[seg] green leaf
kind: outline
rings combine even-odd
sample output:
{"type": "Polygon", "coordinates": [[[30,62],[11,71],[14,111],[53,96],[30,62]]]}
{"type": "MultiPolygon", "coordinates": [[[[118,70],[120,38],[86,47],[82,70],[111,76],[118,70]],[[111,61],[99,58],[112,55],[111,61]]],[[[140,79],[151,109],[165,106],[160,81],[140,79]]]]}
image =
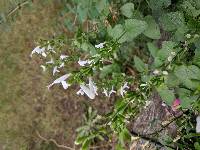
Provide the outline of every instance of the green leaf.
{"type": "Polygon", "coordinates": [[[103,67],[100,73],[100,78],[103,78],[108,75],[113,73],[114,72],[120,72],[120,66],[118,64],[114,63],[115,64],[108,65],[103,67]]]}
{"type": "Polygon", "coordinates": [[[175,33],[174,37],[176,41],[184,41],[186,37],[185,38],[185,34],[188,32],[189,28],[188,30],[187,26],[181,26],[180,29],[179,27],[175,33]]]}
{"type": "MultiPolygon", "coordinates": [[[[117,26],[116,24],[114,28],[110,27],[108,27],[107,32],[108,30],[108,35],[114,39],[115,40],[116,40],[122,35],[124,31],[124,27],[120,24],[117,24],[117,26]]],[[[120,41],[126,41],[124,40],[120,39],[122,40],[120,41]]]]}
{"type": "Polygon", "coordinates": [[[176,76],[172,73],[171,73],[166,77],[167,79],[166,78],[165,82],[168,87],[175,87],[179,85],[180,83],[180,82],[177,77],[178,76],[176,76]]]}
{"type": "Polygon", "coordinates": [[[200,67],[200,50],[199,52],[196,48],[195,53],[195,55],[193,61],[194,64],[200,67]]]}
{"type": "Polygon", "coordinates": [[[177,51],[173,48],[176,46],[176,43],[171,41],[164,41],[162,44],[162,49],[161,49],[158,51],[154,60],[154,64],[152,64],[156,67],[160,67],[166,60],[167,62],[167,59],[172,51],[176,52],[177,51]]]}
{"type": "Polygon", "coordinates": [[[134,4],[132,3],[127,3],[123,5],[120,9],[123,15],[129,18],[131,18],[133,14],[134,8],[134,4]]]}
{"type": "Polygon", "coordinates": [[[174,48],[176,45],[176,43],[171,41],[164,41],[162,44],[162,49],[159,50],[157,54],[157,57],[161,58],[159,59],[163,61],[167,60],[168,57],[172,51],[175,51],[174,48]]]}
{"type": "Polygon", "coordinates": [[[96,7],[99,13],[101,13],[104,9],[108,9],[109,5],[108,1],[106,0],[100,0],[96,3],[96,7]]]}
{"type": "Polygon", "coordinates": [[[191,89],[197,88],[199,86],[200,82],[195,80],[200,80],[200,70],[197,66],[191,65],[192,66],[188,66],[180,65],[182,66],[177,66],[175,69],[175,74],[181,82],[182,83],[187,87],[191,89]]]}
{"type": "Polygon", "coordinates": [[[152,43],[147,43],[147,46],[149,51],[151,55],[155,58],[159,49],[152,43]]]}
{"type": "Polygon", "coordinates": [[[196,17],[199,15],[200,15],[200,8],[198,9],[196,9],[196,4],[193,5],[190,1],[184,1],[182,5],[181,4],[182,7],[187,13],[188,14],[191,16],[196,17]]]}
{"type": "Polygon", "coordinates": [[[125,141],[130,141],[131,139],[131,137],[129,132],[125,127],[119,134],[119,140],[120,144],[124,146],[125,145],[125,141]]]}
{"type": "Polygon", "coordinates": [[[200,150],[200,144],[197,142],[194,143],[195,150],[200,150]]]}
{"type": "Polygon", "coordinates": [[[163,59],[162,61],[159,57],[155,57],[153,65],[155,65],[153,66],[157,68],[160,67],[163,63],[163,59]]]}
{"type": "Polygon", "coordinates": [[[171,105],[173,101],[175,98],[173,91],[168,89],[165,85],[161,85],[161,86],[157,88],[157,90],[162,99],[162,100],[166,102],[166,104],[171,105]]]}
{"type": "Polygon", "coordinates": [[[90,9],[88,11],[88,16],[90,19],[94,19],[98,17],[99,15],[99,13],[96,7],[92,6],[94,7],[90,7],[90,9]]]}
{"type": "Polygon", "coordinates": [[[78,136],[76,139],[75,144],[78,145],[83,143],[87,138],[87,136],[78,136]]]}
{"type": "Polygon", "coordinates": [[[108,30],[109,37],[110,35],[113,39],[117,40],[119,39],[118,43],[119,42],[122,43],[127,41],[131,41],[145,30],[147,26],[146,22],[144,21],[139,20],[135,19],[128,19],[124,21],[126,22],[125,23],[123,27],[121,24],[114,25],[116,26],[114,28],[108,27],[107,32],[108,30]]]}
{"type": "Polygon", "coordinates": [[[141,72],[145,72],[147,70],[147,66],[145,64],[139,57],[135,56],[134,57],[134,63],[137,70],[137,71],[141,72]]]}
{"type": "Polygon", "coordinates": [[[171,6],[171,0],[150,0],[149,3],[150,8],[153,10],[157,10],[165,8],[169,6],[170,4],[171,6]]]}
{"type": "Polygon", "coordinates": [[[139,20],[135,19],[129,19],[125,20],[125,30],[126,32],[124,36],[124,40],[127,41],[131,41],[144,31],[147,27],[147,23],[144,21],[139,20]]]}
{"type": "Polygon", "coordinates": [[[150,38],[155,39],[159,39],[161,35],[160,32],[160,30],[158,24],[157,24],[152,16],[147,16],[143,19],[147,22],[148,25],[147,29],[143,32],[143,34],[150,38]]]}
{"type": "Polygon", "coordinates": [[[89,150],[90,142],[89,140],[85,140],[82,145],[82,150],[89,150]]]}
{"type": "Polygon", "coordinates": [[[182,13],[177,11],[178,12],[172,12],[164,14],[160,19],[159,17],[159,20],[161,24],[164,29],[164,30],[168,31],[172,31],[177,29],[185,25],[185,22],[184,17],[182,13]]]}
{"type": "Polygon", "coordinates": [[[196,100],[196,98],[191,96],[189,97],[184,96],[186,97],[182,96],[180,96],[181,102],[181,107],[184,108],[190,108],[192,103],[196,100]]]}
{"type": "Polygon", "coordinates": [[[87,19],[88,11],[88,9],[82,7],[80,3],[77,8],[77,12],[79,21],[82,23],[87,19]]]}

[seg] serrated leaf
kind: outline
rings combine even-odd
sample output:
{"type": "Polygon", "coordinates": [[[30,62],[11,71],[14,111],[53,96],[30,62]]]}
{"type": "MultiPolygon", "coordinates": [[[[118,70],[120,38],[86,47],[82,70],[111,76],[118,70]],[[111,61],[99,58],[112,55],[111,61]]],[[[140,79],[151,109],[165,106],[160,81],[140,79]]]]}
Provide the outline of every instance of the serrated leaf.
{"type": "Polygon", "coordinates": [[[172,12],[164,14],[163,16],[159,18],[159,20],[161,24],[164,29],[164,30],[168,31],[172,31],[185,25],[184,15],[180,12],[176,11],[178,12],[172,12]]]}
{"type": "Polygon", "coordinates": [[[170,87],[177,87],[180,83],[180,82],[177,77],[178,76],[176,76],[172,73],[171,73],[165,78],[167,78],[166,81],[165,81],[167,86],[170,87]]]}
{"type": "Polygon", "coordinates": [[[114,25],[116,26],[113,28],[109,27],[107,30],[110,37],[111,36],[113,39],[118,40],[118,42],[122,43],[127,41],[131,41],[145,30],[147,26],[146,22],[144,21],[139,20],[135,19],[128,19],[124,21],[126,22],[125,23],[123,27],[121,24],[114,25]]]}
{"type": "Polygon", "coordinates": [[[180,96],[181,102],[181,107],[184,108],[190,108],[192,103],[196,100],[194,97],[186,97],[180,96]]]}
{"type": "Polygon", "coordinates": [[[153,65],[157,68],[160,67],[163,63],[163,59],[162,61],[159,57],[155,57],[153,65]]]}
{"type": "Polygon", "coordinates": [[[137,71],[141,72],[145,72],[147,70],[147,66],[145,64],[139,57],[135,56],[134,57],[134,63],[137,70],[137,71]]]}
{"type": "Polygon", "coordinates": [[[162,44],[162,49],[159,50],[157,54],[157,57],[161,58],[160,59],[160,60],[165,61],[168,57],[173,50],[174,52],[174,48],[176,45],[176,43],[171,41],[164,41],[162,44]]]}
{"type": "Polygon", "coordinates": [[[176,32],[175,33],[174,37],[176,41],[184,41],[186,37],[185,38],[185,34],[188,32],[189,28],[188,30],[187,26],[183,26],[179,28],[178,28],[176,32]]]}
{"type": "Polygon", "coordinates": [[[152,43],[147,43],[147,46],[149,51],[151,55],[155,58],[159,49],[152,43]]]}
{"type": "Polygon", "coordinates": [[[110,36],[115,40],[116,40],[122,35],[124,31],[124,27],[120,24],[117,24],[117,26],[116,24],[114,28],[110,27],[109,26],[107,30],[109,35],[110,36]]]}
{"type": "Polygon", "coordinates": [[[153,10],[157,10],[165,8],[169,6],[170,4],[171,6],[171,0],[158,0],[160,1],[156,0],[150,0],[149,3],[150,8],[153,10]]]}
{"type": "Polygon", "coordinates": [[[158,86],[157,90],[163,101],[167,102],[165,103],[171,106],[172,103],[175,98],[173,91],[169,90],[166,86],[163,85],[159,87],[158,86]]]}
{"type": "Polygon", "coordinates": [[[171,41],[164,41],[162,44],[162,49],[161,49],[158,51],[154,60],[154,64],[152,64],[156,67],[160,67],[167,59],[172,51],[175,51],[176,52],[174,48],[176,45],[176,43],[171,41]]]}
{"type": "Polygon", "coordinates": [[[125,21],[125,30],[126,32],[124,36],[126,41],[131,41],[140,34],[147,28],[147,23],[144,21],[139,20],[135,19],[128,19],[126,20],[125,21]]]}
{"type": "Polygon", "coordinates": [[[134,4],[132,3],[127,3],[123,5],[120,9],[123,15],[129,18],[131,18],[133,14],[134,8],[134,4]]]}
{"type": "Polygon", "coordinates": [[[193,4],[189,1],[184,1],[181,6],[183,6],[181,7],[185,10],[183,11],[186,11],[188,15],[195,17],[198,17],[196,16],[200,15],[200,8],[198,9],[196,9],[196,6],[198,5],[194,4],[193,4]]]}
{"type": "Polygon", "coordinates": [[[183,66],[179,66],[175,68],[175,74],[182,83],[187,87],[191,89],[197,88],[199,86],[200,82],[196,81],[195,80],[195,79],[198,80],[200,79],[200,70],[197,66],[191,65],[192,66],[187,66],[181,65],[183,66]]]}
{"type": "Polygon", "coordinates": [[[158,25],[155,21],[153,17],[151,16],[146,16],[144,19],[148,25],[148,27],[146,29],[143,33],[145,35],[150,38],[155,39],[159,39],[161,35],[160,33],[160,29],[158,25]]]}

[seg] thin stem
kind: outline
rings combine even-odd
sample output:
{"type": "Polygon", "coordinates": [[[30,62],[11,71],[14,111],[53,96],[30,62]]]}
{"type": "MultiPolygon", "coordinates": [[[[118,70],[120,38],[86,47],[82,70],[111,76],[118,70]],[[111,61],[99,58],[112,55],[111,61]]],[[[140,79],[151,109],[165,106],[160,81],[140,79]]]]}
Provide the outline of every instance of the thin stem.
{"type": "Polygon", "coordinates": [[[18,4],[17,7],[16,7],[7,14],[7,17],[11,16],[11,15],[17,11],[18,9],[22,9],[20,8],[22,7],[30,2],[30,0],[26,0],[23,2],[18,4]]]}
{"type": "Polygon", "coordinates": [[[70,150],[75,150],[75,149],[64,145],[58,144],[57,141],[56,141],[53,139],[48,139],[42,136],[41,135],[37,130],[36,132],[37,136],[41,139],[46,142],[53,142],[58,148],[62,148],[70,150]]]}
{"type": "Polygon", "coordinates": [[[161,147],[168,147],[172,149],[177,149],[169,145],[165,145],[156,140],[157,139],[151,138],[145,135],[141,135],[136,132],[132,131],[131,134],[138,137],[151,142],[156,144],[157,145],[161,147]]]}
{"type": "Polygon", "coordinates": [[[148,136],[157,134],[161,132],[162,131],[172,123],[183,116],[184,113],[182,113],[182,114],[176,117],[175,117],[169,121],[166,125],[162,126],[162,128],[152,133],[146,134],[145,135],[145,136],[149,135],[148,136]]]}

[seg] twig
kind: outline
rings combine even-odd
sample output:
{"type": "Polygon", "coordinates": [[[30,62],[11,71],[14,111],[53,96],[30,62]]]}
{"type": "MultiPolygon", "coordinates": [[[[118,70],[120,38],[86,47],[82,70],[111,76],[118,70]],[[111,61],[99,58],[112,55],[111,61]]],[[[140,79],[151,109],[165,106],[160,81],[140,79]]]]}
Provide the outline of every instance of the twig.
{"type": "Polygon", "coordinates": [[[48,139],[42,136],[41,135],[37,130],[36,133],[40,139],[41,139],[46,142],[53,142],[58,148],[62,148],[70,150],[75,150],[75,149],[64,145],[58,144],[55,140],[51,138],[52,139],[48,139]]]}
{"type": "Polygon", "coordinates": [[[7,15],[8,18],[10,16],[17,11],[18,9],[22,9],[20,8],[22,7],[30,2],[30,0],[26,0],[23,2],[18,4],[17,7],[16,7],[10,11],[7,15]]]}
{"type": "Polygon", "coordinates": [[[162,128],[152,133],[146,134],[144,135],[147,136],[154,135],[160,133],[162,131],[172,123],[183,116],[184,113],[180,114],[179,116],[175,117],[169,121],[166,125],[162,126],[162,128]]]}
{"type": "Polygon", "coordinates": [[[141,135],[133,131],[131,131],[131,134],[137,136],[142,139],[149,141],[156,144],[157,145],[161,147],[165,147],[164,146],[168,147],[172,149],[176,149],[174,147],[169,145],[165,145],[156,140],[157,139],[151,138],[145,135],[141,135]]]}

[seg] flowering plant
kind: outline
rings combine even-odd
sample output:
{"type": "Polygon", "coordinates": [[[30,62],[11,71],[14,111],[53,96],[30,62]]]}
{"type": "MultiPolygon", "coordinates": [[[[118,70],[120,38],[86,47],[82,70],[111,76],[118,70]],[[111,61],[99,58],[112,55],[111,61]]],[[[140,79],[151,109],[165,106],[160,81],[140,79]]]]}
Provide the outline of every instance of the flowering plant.
{"type": "MultiPolygon", "coordinates": [[[[100,119],[103,123],[99,128],[103,128],[117,134],[119,138],[118,143],[125,147],[124,140],[129,139],[128,131],[126,127],[130,120],[135,117],[137,113],[149,106],[149,97],[155,88],[161,97],[165,105],[172,106],[173,110],[182,109],[191,109],[194,114],[197,115],[200,110],[199,100],[200,90],[200,34],[200,24],[199,19],[200,11],[200,4],[197,0],[181,1],[162,0],[158,2],[154,0],[149,0],[143,1],[137,0],[133,3],[126,1],[114,1],[102,0],[98,1],[92,0],[78,0],[74,1],[69,1],[66,6],[67,13],[72,13],[73,20],[67,19],[66,25],[69,30],[74,31],[74,38],[63,36],[49,40],[41,40],[35,49],[31,52],[31,58],[35,53],[47,61],[41,66],[44,72],[48,68],[52,71],[53,76],[60,76],[47,86],[50,89],[59,84],[66,90],[73,85],[79,85],[80,89],[74,92],[79,95],[85,95],[90,99],[95,99],[98,95],[103,95],[108,98],[113,97],[117,99],[111,112],[100,119]],[[66,45],[69,46],[66,51],[66,45]]],[[[76,143],[81,144],[83,149],[87,149],[89,146],[88,136],[81,135],[76,143]],[[80,137],[85,137],[81,141],[80,137]]],[[[197,132],[199,132],[199,119],[197,116],[197,132]]],[[[89,139],[93,140],[95,136],[93,134],[89,139]]],[[[106,133],[111,137],[110,132],[106,133]]],[[[195,143],[189,146],[194,147],[195,143]]],[[[95,133],[101,139],[99,134],[95,133]]],[[[199,139],[194,142],[198,143],[199,139]]]]}

